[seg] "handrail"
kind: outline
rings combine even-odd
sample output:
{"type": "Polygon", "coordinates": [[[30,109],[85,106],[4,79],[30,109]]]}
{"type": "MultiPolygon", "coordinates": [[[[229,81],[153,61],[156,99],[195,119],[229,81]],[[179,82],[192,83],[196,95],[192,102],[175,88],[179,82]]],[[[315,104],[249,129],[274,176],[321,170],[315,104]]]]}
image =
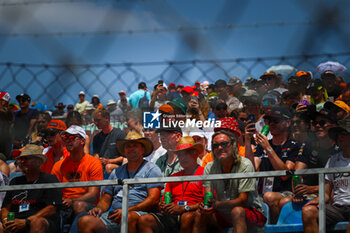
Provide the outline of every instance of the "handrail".
{"type": "Polygon", "coordinates": [[[96,186],[124,185],[123,186],[122,215],[121,233],[125,233],[129,230],[127,229],[128,215],[129,185],[139,184],[156,183],[182,182],[189,181],[215,180],[232,179],[258,178],[261,177],[284,176],[301,175],[307,175],[318,174],[319,178],[319,233],[326,233],[325,220],[325,174],[340,173],[350,173],[350,167],[339,167],[335,168],[322,168],[306,169],[291,171],[286,170],[278,171],[253,172],[245,173],[216,174],[214,175],[190,176],[172,177],[144,178],[109,180],[78,182],[56,183],[32,184],[7,186],[0,186],[0,192],[6,191],[25,190],[43,189],[62,188],[87,187],[96,186]]]}

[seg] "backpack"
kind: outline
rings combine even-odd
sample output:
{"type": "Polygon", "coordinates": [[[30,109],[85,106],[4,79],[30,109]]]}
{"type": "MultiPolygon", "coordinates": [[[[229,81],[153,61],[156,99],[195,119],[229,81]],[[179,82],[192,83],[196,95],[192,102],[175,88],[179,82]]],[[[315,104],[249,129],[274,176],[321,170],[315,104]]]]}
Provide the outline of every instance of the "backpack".
{"type": "Polygon", "coordinates": [[[149,100],[146,95],[147,95],[147,94],[146,90],[145,93],[143,97],[139,100],[139,105],[138,103],[139,109],[145,109],[150,107],[149,100]]]}

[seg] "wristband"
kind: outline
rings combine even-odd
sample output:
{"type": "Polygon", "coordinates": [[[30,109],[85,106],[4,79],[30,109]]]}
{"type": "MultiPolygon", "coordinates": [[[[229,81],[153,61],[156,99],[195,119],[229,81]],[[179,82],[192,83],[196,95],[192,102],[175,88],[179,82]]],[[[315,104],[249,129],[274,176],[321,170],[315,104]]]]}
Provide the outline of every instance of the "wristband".
{"type": "Polygon", "coordinates": [[[268,153],[272,152],[273,150],[272,146],[267,152],[268,153]]]}

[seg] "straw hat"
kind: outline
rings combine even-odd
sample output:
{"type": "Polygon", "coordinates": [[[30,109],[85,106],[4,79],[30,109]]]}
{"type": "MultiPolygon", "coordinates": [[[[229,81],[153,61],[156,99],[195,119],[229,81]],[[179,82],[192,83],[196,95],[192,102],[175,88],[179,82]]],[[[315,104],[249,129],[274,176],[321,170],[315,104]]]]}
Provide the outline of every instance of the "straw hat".
{"type": "Polygon", "coordinates": [[[19,159],[27,156],[31,156],[36,157],[42,160],[43,163],[46,162],[47,158],[46,156],[42,154],[43,151],[40,146],[32,144],[27,144],[19,156],[16,157],[16,159],[19,159]]]}
{"type": "Polygon", "coordinates": [[[126,139],[120,140],[118,140],[116,144],[117,148],[121,155],[125,157],[125,153],[124,148],[125,144],[129,142],[137,142],[141,143],[144,147],[145,148],[144,152],[143,157],[147,157],[149,155],[153,152],[153,145],[151,141],[147,138],[142,137],[142,135],[137,132],[133,130],[131,131],[129,131],[129,132],[125,138],[126,139]]]}
{"type": "Polygon", "coordinates": [[[194,139],[190,136],[184,136],[186,137],[181,137],[177,145],[176,150],[173,150],[175,153],[191,149],[193,149],[197,150],[198,154],[202,154],[204,150],[204,148],[203,144],[199,143],[195,143],[194,139]]]}

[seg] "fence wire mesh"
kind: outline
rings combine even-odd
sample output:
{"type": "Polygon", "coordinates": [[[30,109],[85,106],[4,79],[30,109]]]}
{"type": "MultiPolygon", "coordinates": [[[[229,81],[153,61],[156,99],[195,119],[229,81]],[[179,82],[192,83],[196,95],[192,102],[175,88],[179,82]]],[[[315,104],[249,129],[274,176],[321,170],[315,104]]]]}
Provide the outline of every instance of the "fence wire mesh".
{"type": "MultiPolygon", "coordinates": [[[[320,75],[313,72],[319,63],[329,60],[337,61],[350,68],[350,52],[342,53],[291,56],[281,57],[247,58],[229,59],[205,60],[172,61],[160,62],[125,63],[111,64],[92,64],[76,65],[70,64],[64,65],[30,64],[0,63],[0,77],[1,89],[9,92],[13,97],[18,94],[23,93],[27,93],[31,96],[33,101],[37,101],[52,107],[59,102],[63,102],[66,104],[73,104],[78,100],[77,95],[79,91],[83,90],[86,94],[86,99],[91,98],[93,94],[98,94],[102,103],[106,103],[110,99],[116,99],[120,90],[125,90],[128,96],[137,89],[137,84],[142,81],[146,82],[150,91],[158,80],[163,80],[167,84],[171,83],[187,85],[194,85],[195,80],[202,82],[206,80],[212,83],[219,79],[227,79],[235,75],[244,81],[249,77],[257,78],[271,66],[284,64],[294,66],[299,70],[310,71],[314,73],[314,79],[320,75]]],[[[349,82],[349,76],[347,72],[343,76],[346,81],[349,82]]],[[[283,77],[285,81],[289,77],[283,77]]]]}

